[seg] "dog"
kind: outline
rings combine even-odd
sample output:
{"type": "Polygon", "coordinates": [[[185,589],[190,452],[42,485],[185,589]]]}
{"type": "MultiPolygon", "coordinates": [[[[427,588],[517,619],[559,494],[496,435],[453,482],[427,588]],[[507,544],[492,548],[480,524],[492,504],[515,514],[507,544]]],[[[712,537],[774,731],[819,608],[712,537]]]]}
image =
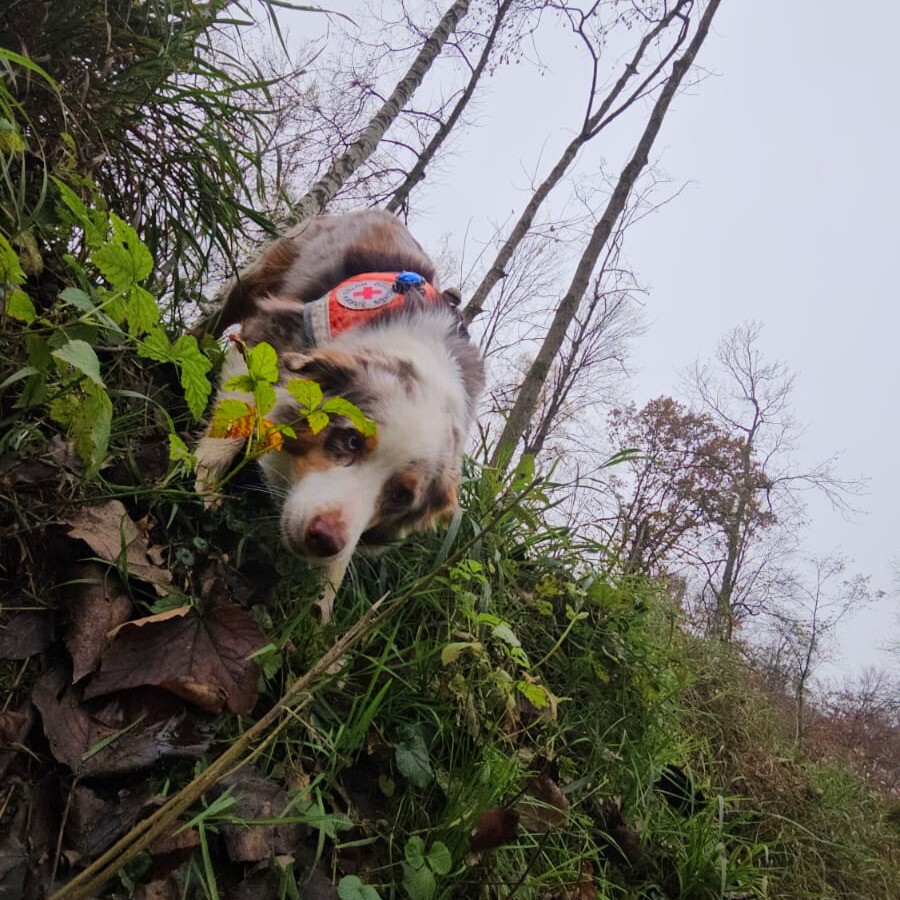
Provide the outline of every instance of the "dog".
{"type": "MultiPolygon", "coordinates": [[[[218,325],[220,330],[239,323],[242,339],[249,347],[266,340],[280,357],[276,404],[266,418],[295,428],[296,438],[285,437],[282,448],[259,459],[270,492],[281,501],[281,531],[284,544],[302,556],[326,567],[326,596],[320,603],[323,620],[329,619],[334,595],[357,548],[374,554],[410,534],[449,519],[455,512],[463,448],[485,380],[482,356],[470,340],[458,310],[459,294],[438,288],[434,264],[399,219],[384,211],[369,210],[317,217],[300,224],[269,245],[227,288],[218,325]],[[347,418],[332,415],[327,426],[316,435],[300,418],[298,403],[283,387],[293,377],[318,382],[325,397],[341,397],[357,405],[378,426],[374,438],[362,435],[347,418]]],[[[240,438],[211,437],[208,429],[197,446],[197,490],[209,497],[244,445],[240,438]]],[[[247,372],[242,354],[234,347],[226,353],[221,382],[247,372]]],[[[253,399],[248,395],[220,388],[218,398],[253,399]]]]}

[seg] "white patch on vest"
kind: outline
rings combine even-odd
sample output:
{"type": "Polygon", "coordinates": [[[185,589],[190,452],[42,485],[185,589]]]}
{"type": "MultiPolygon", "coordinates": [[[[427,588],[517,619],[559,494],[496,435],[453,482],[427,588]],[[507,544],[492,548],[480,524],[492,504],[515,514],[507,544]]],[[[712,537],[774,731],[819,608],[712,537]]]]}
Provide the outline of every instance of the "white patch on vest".
{"type": "Polygon", "coordinates": [[[389,303],[395,295],[392,283],[376,280],[363,280],[336,289],[336,298],[339,304],[347,309],[358,310],[368,310],[377,309],[389,303]]]}

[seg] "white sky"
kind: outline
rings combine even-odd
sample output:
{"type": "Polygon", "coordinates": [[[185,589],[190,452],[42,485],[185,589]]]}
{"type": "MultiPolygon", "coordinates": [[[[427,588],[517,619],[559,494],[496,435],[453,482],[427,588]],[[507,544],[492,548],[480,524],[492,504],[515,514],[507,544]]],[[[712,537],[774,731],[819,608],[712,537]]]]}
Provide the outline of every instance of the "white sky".
{"type": "MultiPolygon", "coordinates": [[[[640,280],[651,288],[646,307],[649,331],[635,343],[634,399],[639,403],[664,393],[678,394],[677,370],[713,352],[720,334],[747,317],[765,322],[762,350],[798,372],[793,406],[798,420],[807,424],[800,459],[811,465],[841,450],[840,474],[869,478],[867,492],[857,503],[867,511],[848,523],[822,503],[811,504],[813,522],[804,541],[809,553],[841,550],[856,561],[853,569],[872,576],[874,588],[891,589],[891,560],[900,560],[899,491],[895,468],[900,456],[900,368],[897,272],[900,255],[900,85],[896,64],[896,42],[900,29],[900,3],[875,0],[725,0],[698,61],[712,75],[675,100],[653,154],[676,185],[691,182],[683,194],[629,234],[625,251],[640,280]]],[[[474,127],[454,142],[454,154],[413,198],[412,229],[426,247],[438,248],[447,233],[460,254],[466,232],[468,253],[525,202],[532,173],[545,174],[583,110],[584,66],[570,37],[561,33],[525,51],[544,62],[544,73],[525,63],[500,70],[482,94],[474,127]]],[[[825,675],[835,677],[875,664],[896,666],[898,659],[878,650],[887,641],[900,639],[900,606],[895,595],[844,623],[825,675]]],[[[588,177],[602,155],[614,172],[640,126],[632,119],[580,159],[580,172],[588,177]]],[[[310,34],[309,17],[290,20],[294,35],[310,34]]],[[[333,9],[359,9],[356,2],[334,2],[333,9]]]]}

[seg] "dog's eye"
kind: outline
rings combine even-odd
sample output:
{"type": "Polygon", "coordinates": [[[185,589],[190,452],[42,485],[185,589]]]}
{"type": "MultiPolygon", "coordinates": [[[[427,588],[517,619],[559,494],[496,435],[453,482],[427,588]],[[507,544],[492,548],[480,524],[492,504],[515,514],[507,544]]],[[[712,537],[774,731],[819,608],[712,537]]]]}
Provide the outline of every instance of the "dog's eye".
{"type": "Polygon", "coordinates": [[[365,441],[362,435],[356,431],[349,431],[345,433],[343,444],[346,450],[355,455],[362,453],[365,448],[365,441]]]}
{"type": "Polygon", "coordinates": [[[391,505],[397,507],[404,507],[411,506],[414,500],[414,496],[412,490],[404,485],[400,484],[391,487],[388,492],[388,500],[391,505]]]}

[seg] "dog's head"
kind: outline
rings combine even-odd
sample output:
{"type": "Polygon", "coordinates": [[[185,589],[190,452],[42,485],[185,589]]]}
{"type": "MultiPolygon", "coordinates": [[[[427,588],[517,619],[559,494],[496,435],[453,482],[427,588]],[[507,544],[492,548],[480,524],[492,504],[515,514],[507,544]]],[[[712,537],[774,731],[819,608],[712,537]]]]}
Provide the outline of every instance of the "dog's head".
{"type": "Polygon", "coordinates": [[[283,497],[282,532],[287,545],[307,558],[327,564],[349,557],[357,547],[375,552],[414,531],[426,529],[450,517],[455,509],[463,446],[483,379],[481,359],[469,342],[448,335],[445,322],[438,341],[428,341],[404,328],[372,329],[327,347],[306,352],[282,354],[282,363],[288,375],[318,382],[326,397],[342,397],[354,403],[378,425],[375,437],[365,437],[344,417],[332,416],[327,426],[316,435],[299,417],[297,402],[285,391],[281,391],[271,419],[293,425],[297,438],[285,438],[283,449],[265,456],[262,461],[268,482],[283,497]]]}

